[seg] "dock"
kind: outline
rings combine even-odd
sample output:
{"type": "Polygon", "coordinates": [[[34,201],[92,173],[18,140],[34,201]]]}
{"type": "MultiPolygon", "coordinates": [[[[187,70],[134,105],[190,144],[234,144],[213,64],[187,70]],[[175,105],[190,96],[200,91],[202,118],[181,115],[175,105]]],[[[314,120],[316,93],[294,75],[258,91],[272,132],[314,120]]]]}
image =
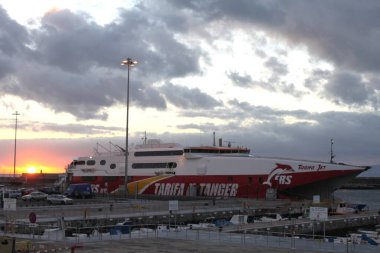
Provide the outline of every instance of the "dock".
{"type": "MultiPolygon", "coordinates": [[[[302,215],[309,204],[303,201],[275,200],[271,201],[250,199],[186,200],[178,200],[178,210],[169,211],[169,200],[129,199],[125,200],[117,199],[97,198],[99,199],[78,200],[71,206],[49,206],[44,203],[24,203],[14,211],[0,210],[0,235],[19,240],[30,240],[33,244],[44,249],[62,249],[62,252],[70,252],[70,247],[81,246],[76,252],[110,252],[114,253],[125,252],[126,247],[134,252],[155,252],[158,246],[167,248],[166,252],[173,252],[190,250],[200,252],[229,252],[233,251],[250,252],[254,249],[257,252],[287,252],[296,250],[298,252],[358,252],[359,245],[337,245],[327,242],[327,231],[380,224],[380,215],[378,211],[370,211],[329,217],[327,221],[313,221],[302,215]],[[245,223],[225,226],[221,228],[211,227],[196,229],[183,229],[187,223],[200,222],[209,217],[229,219],[232,215],[250,215],[255,216],[262,215],[268,212],[292,215],[290,219],[272,222],[261,222],[245,223]],[[132,222],[135,230],[126,234],[108,232],[118,223],[127,219],[132,222]],[[62,233],[48,236],[43,232],[49,229],[57,229],[62,233]],[[36,217],[36,223],[31,223],[30,218],[32,212],[36,217]],[[161,230],[153,229],[164,224],[168,229],[161,230]],[[196,247],[192,241],[197,241],[196,247]]],[[[377,252],[378,248],[370,248],[363,252],[377,252]]]]}

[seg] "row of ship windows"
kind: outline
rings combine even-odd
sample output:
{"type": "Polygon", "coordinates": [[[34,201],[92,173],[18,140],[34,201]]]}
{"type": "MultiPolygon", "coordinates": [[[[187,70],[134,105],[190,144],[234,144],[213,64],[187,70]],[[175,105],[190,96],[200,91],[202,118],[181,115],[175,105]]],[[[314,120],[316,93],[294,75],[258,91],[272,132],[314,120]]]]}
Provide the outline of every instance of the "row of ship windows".
{"type": "Polygon", "coordinates": [[[238,153],[249,154],[251,150],[247,149],[215,149],[199,148],[201,149],[193,148],[187,148],[183,150],[177,150],[157,151],[143,151],[135,152],[134,155],[137,156],[179,156],[184,154],[182,153],[238,153]]]}
{"type": "Polygon", "coordinates": [[[248,149],[199,149],[194,148],[190,149],[184,149],[184,152],[187,153],[214,153],[219,154],[226,153],[224,154],[231,153],[231,154],[236,153],[249,154],[250,152],[250,150],[248,149]]]}
{"type": "MultiPolygon", "coordinates": [[[[135,157],[150,156],[178,156],[183,155],[184,152],[187,153],[241,153],[250,152],[247,150],[215,150],[195,149],[187,149],[183,150],[176,150],[156,151],[143,151],[135,152],[134,155],[135,157]]],[[[91,160],[83,161],[85,160],[74,161],[74,165],[85,165],[92,166],[96,164],[96,160],[91,160]]],[[[100,164],[101,165],[105,165],[106,161],[101,159],[100,164]]]]}
{"type": "MultiPolygon", "coordinates": [[[[177,150],[157,151],[143,151],[135,152],[134,155],[135,157],[150,156],[178,156],[183,155],[184,151],[186,153],[199,153],[212,152],[215,150],[208,150],[208,151],[203,149],[197,150],[199,149],[185,149],[185,151],[181,150],[177,150]]],[[[95,160],[91,160],[83,161],[85,160],[74,161],[74,165],[82,165],[93,166],[97,163],[96,162],[95,160]]],[[[242,153],[241,151],[233,150],[217,150],[218,153],[242,153]]],[[[101,165],[105,165],[106,161],[101,159],[100,164],[101,165]]]]}
{"type": "MultiPolygon", "coordinates": [[[[82,181],[89,182],[96,181],[97,177],[95,176],[82,176],[81,179],[82,181]]],[[[102,177],[102,179],[106,182],[116,181],[116,180],[121,177],[115,176],[108,176],[106,177],[102,177]]],[[[227,179],[228,182],[233,182],[234,180],[234,178],[232,176],[228,176],[227,179]]],[[[252,177],[248,177],[248,183],[251,184],[253,183],[253,181],[252,177]]],[[[258,178],[258,183],[261,184],[263,183],[263,178],[261,177],[258,178]]],[[[127,180],[132,181],[133,181],[133,178],[131,177],[127,177],[130,178],[127,180]]]]}
{"type": "MultiPolygon", "coordinates": [[[[170,163],[134,163],[132,164],[132,168],[137,169],[148,169],[163,168],[167,168],[172,169],[177,167],[177,163],[173,162],[168,162],[170,163]]],[[[114,169],[116,168],[116,164],[112,163],[111,165],[110,163],[110,169],[114,169]]],[[[101,160],[100,163],[101,165],[105,165],[105,160],[101,160]],[[104,161],[104,164],[102,164],[102,161],[104,161]]],[[[89,163],[89,161],[93,161],[96,162],[93,160],[89,160],[88,162],[87,160],[87,165],[95,165],[91,163],[89,163]]],[[[84,165],[85,163],[81,164],[79,165],[84,165]]],[[[78,162],[77,164],[79,164],[78,162]]]]}

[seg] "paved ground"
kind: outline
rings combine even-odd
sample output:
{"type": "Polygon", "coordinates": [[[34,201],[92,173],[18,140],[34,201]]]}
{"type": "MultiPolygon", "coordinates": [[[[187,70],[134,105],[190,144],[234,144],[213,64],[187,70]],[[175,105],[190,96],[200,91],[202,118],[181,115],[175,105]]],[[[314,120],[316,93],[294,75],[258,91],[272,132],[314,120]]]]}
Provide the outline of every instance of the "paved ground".
{"type": "Polygon", "coordinates": [[[174,253],[179,252],[183,253],[192,252],[219,253],[227,253],[237,252],[242,253],[255,252],[278,253],[294,252],[301,253],[312,253],[314,251],[298,249],[282,249],[262,247],[243,246],[223,244],[217,244],[200,241],[172,240],[168,239],[157,238],[155,239],[137,239],[129,240],[107,241],[103,241],[78,244],[84,247],[83,248],[79,248],[74,252],[81,253],[129,253],[127,252],[136,253],[151,253],[155,252],[164,253],[174,253]]]}

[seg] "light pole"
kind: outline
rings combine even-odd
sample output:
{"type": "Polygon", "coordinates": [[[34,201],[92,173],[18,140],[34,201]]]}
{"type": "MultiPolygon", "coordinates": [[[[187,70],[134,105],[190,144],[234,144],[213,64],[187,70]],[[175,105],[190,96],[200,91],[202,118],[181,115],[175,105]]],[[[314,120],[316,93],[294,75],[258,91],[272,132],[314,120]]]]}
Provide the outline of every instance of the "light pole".
{"type": "Polygon", "coordinates": [[[128,141],[129,121],[129,79],[130,67],[131,67],[137,64],[137,61],[130,59],[132,58],[127,58],[121,62],[121,65],[127,65],[128,72],[127,77],[127,103],[126,122],[126,141],[125,160],[125,181],[124,179],[125,192],[127,195],[128,191],[128,158],[129,154],[128,147],[128,141]]]}
{"type": "Polygon", "coordinates": [[[16,116],[20,115],[16,110],[16,112],[11,115],[15,115],[16,119],[15,117],[15,133],[14,148],[14,173],[13,177],[15,180],[16,164],[16,154],[17,148],[16,150],[17,145],[16,147],[17,141],[17,121],[18,117],[16,116]]]}

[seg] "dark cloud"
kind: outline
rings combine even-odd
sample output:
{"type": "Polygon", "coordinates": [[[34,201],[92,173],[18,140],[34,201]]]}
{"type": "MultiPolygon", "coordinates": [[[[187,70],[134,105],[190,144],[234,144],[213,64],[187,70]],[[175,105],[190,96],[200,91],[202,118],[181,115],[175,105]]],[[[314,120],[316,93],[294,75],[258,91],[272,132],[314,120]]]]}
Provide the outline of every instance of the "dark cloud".
{"type": "Polygon", "coordinates": [[[304,86],[312,91],[317,91],[318,89],[319,88],[324,86],[323,82],[327,81],[331,76],[332,74],[329,70],[314,69],[309,77],[305,79],[304,84],[304,86]]]}
{"type": "Polygon", "coordinates": [[[49,66],[35,64],[33,65],[25,64],[22,69],[18,74],[18,81],[14,81],[3,87],[3,90],[7,93],[17,95],[25,99],[34,100],[43,104],[57,112],[68,112],[81,119],[107,119],[107,114],[101,112],[101,109],[111,105],[122,98],[122,94],[120,94],[121,79],[110,77],[98,78],[95,73],[89,73],[81,75],[74,73],[67,73],[57,68],[53,68],[49,66]]]}
{"type": "MultiPolygon", "coordinates": [[[[8,56],[4,55],[0,52],[0,80],[10,74],[14,72],[15,68],[12,61],[8,56]]],[[[1,37],[0,39],[1,41],[1,37]]]]}
{"type": "Polygon", "coordinates": [[[82,13],[74,13],[68,10],[62,10],[47,14],[42,18],[41,27],[33,32],[36,50],[35,51],[36,59],[43,64],[58,67],[64,71],[78,73],[84,73],[96,64],[102,66],[111,64],[106,55],[112,53],[106,45],[110,41],[109,46],[114,45],[105,35],[105,29],[91,21],[90,17],[82,13]],[[103,61],[99,61],[102,57],[103,61]]]}
{"type": "Polygon", "coordinates": [[[37,54],[41,55],[40,59],[48,64],[58,66],[66,71],[83,72],[94,66],[99,66],[113,69],[126,56],[138,59],[140,63],[139,67],[144,73],[148,73],[156,78],[181,76],[198,72],[198,57],[200,52],[195,47],[191,49],[177,40],[174,33],[166,29],[165,25],[154,19],[144,8],[140,9],[137,7],[128,11],[122,9],[118,20],[104,26],[97,25],[86,13],[76,13],[66,10],[51,13],[43,17],[41,29],[35,30],[34,36],[36,41],[37,54]]]}
{"type": "Polygon", "coordinates": [[[19,128],[26,130],[31,130],[35,132],[44,132],[49,131],[61,133],[75,134],[92,135],[107,135],[111,133],[119,133],[125,131],[125,128],[113,127],[108,127],[97,125],[93,125],[71,124],[65,124],[47,123],[43,123],[33,122],[35,123],[21,124],[19,128]]]}
{"type": "MultiPolygon", "coordinates": [[[[108,135],[114,133],[114,135],[121,134],[125,133],[125,128],[116,127],[99,125],[89,124],[85,124],[87,125],[73,123],[71,124],[53,123],[33,121],[26,121],[19,117],[18,124],[18,129],[22,131],[43,132],[49,132],[64,133],[72,135],[86,135],[90,136],[97,135],[108,135]]],[[[0,129],[14,128],[15,124],[15,118],[9,119],[0,119],[0,129]]]]}
{"type": "Polygon", "coordinates": [[[322,1],[305,2],[301,1],[262,1],[240,0],[231,2],[227,0],[215,1],[205,1],[197,0],[189,4],[176,1],[168,1],[177,7],[192,11],[202,15],[204,20],[209,22],[218,20],[228,22],[230,28],[244,24],[249,24],[255,27],[274,34],[282,36],[290,41],[306,45],[312,54],[317,54],[322,58],[331,60],[339,66],[362,71],[377,71],[380,67],[380,60],[377,56],[380,50],[379,16],[380,8],[380,3],[375,0],[366,1],[366,5],[354,0],[322,1]]]}
{"type": "MultiPolygon", "coordinates": [[[[213,28],[228,23],[231,30],[239,28],[254,36],[257,29],[262,30],[271,35],[280,36],[290,42],[307,46],[311,53],[331,61],[341,68],[347,68],[347,72],[354,70],[374,73],[380,67],[380,61],[377,56],[380,50],[379,39],[378,12],[380,5],[377,1],[369,1],[364,5],[355,1],[313,2],[307,4],[297,1],[284,2],[280,1],[249,1],[243,0],[231,2],[223,1],[193,1],[189,3],[174,1],[168,1],[158,4],[153,1],[142,2],[128,10],[121,10],[117,20],[102,26],[95,23],[91,16],[85,13],[62,10],[48,13],[42,18],[40,27],[28,30],[9,18],[5,10],[0,9],[1,30],[0,55],[0,78],[14,74],[13,78],[1,83],[0,91],[35,100],[58,112],[66,111],[82,119],[92,118],[103,119],[108,117],[101,110],[116,103],[124,103],[119,81],[122,80],[118,66],[119,61],[128,56],[138,59],[140,63],[133,72],[136,90],[131,98],[138,107],[152,107],[162,110],[166,108],[166,102],[160,92],[150,85],[155,82],[166,81],[171,78],[200,73],[199,62],[200,57],[208,58],[207,53],[201,50],[198,43],[189,43],[204,38],[209,39],[208,34],[212,33],[213,28]],[[104,83],[109,88],[100,87],[104,83]],[[42,79],[46,74],[47,80],[42,79]]],[[[286,93],[298,97],[304,95],[291,83],[285,82],[280,78],[288,73],[287,66],[274,57],[266,59],[265,66],[274,72],[269,79],[251,82],[253,86],[260,86],[268,90],[286,93]]],[[[372,105],[377,105],[376,99],[370,97],[372,82],[365,84],[362,88],[356,87],[357,94],[338,94],[340,89],[335,79],[326,86],[327,97],[343,103],[359,103],[369,97],[372,105]]],[[[227,76],[241,86],[246,86],[251,80],[250,76],[230,72],[227,76]]],[[[315,89],[309,78],[306,83],[311,90],[315,89]]],[[[265,52],[257,48],[256,52],[266,58],[265,52]]]]}
{"type": "Polygon", "coordinates": [[[288,73],[288,70],[286,65],[280,62],[277,58],[273,57],[271,57],[265,62],[265,66],[272,70],[273,74],[277,76],[280,75],[280,76],[285,75],[288,73]]]}
{"type": "MultiPolygon", "coordinates": [[[[173,1],[168,1],[175,6],[190,13],[197,13],[198,17],[202,17],[205,22],[209,24],[220,22],[228,24],[229,29],[243,29],[249,34],[255,35],[256,30],[264,31],[270,36],[281,37],[291,45],[306,46],[313,56],[334,64],[338,72],[346,72],[372,74],[379,80],[380,59],[378,56],[380,52],[380,21],[378,13],[380,13],[380,2],[375,0],[366,1],[366,5],[354,0],[322,1],[305,2],[301,1],[256,1],[244,0],[234,1],[222,0],[220,1],[194,1],[190,4],[173,1]]],[[[357,87],[358,95],[347,94],[337,97],[336,101],[340,100],[345,103],[352,101],[356,103],[361,99],[371,96],[371,85],[377,85],[373,83],[368,83],[361,89],[357,87]]],[[[279,76],[287,73],[286,65],[281,64],[273,57],[265,64],[276,73],[267,81],[274,82],[279,82],[279,76]]],[[[307,81],[308,88],[315,90],[317,84],[311,84],[312,78],[307,81]]],[[[263,81],[262,84],[274,91],[269,82],[263,81]]],[[[371,103],[375,106],[378,102],[371,98],[371,103]]],[[[337,95],[336,92],[330,95],[337,95]]]]}
{"type": "Polygon", "coordinates": [[[159,90],[155,88],[147,86],[142,86],[136,85],[138,86],[132,87],[131,93],[132,94],[130,95],[136,99],[132,102],[137,106],[143,108],[150,107],[155,108],[159,110],[165,110],[167,107],[166,101],[165,99],[159,90]]]}
{"type": "Polygon", "coordinates": [[[200,56],[200,50],[195,46],[189,47],[177,40],[176,34],[169,30],[165,24],[148,15],[144,6],[140,5],[129,11],[121,10],[119,19],[104,26],[97,25],[87,13],[74,13],[68,10],[62,10],[48,13],[42,18],[40,27],[29,30],[29,36],[26,29],[10,19],[2,9],[0,13],[2,27],[0,47],[0,78],[12,74],[14,75],[0,83],[1,92],[36,101],[57,112],[67,112],[73,114],[79,119],[96,119],[105,120],[109,116],[103,109],[118,103],[125,103],[125,96],[126,70],[119,65],[126,55],[136,59],[140,62],[131,72],[131,103],[142,108],[152,107],[161,110],[166,109],[166,102],[158,90],[153,87],[153,83],[167,78],[182,77],[199,71],[198,60],[200,56]],[[6,57],[12,53],[12,62],[6,57]],[[150,73],[144,76],[140,73],[150,73]],[[30,44],[30,49],[25,45],[30,44]]]}
{"type": "Polygon", "coordinates": [[[227,77],[232,81],[234,85],[244,88],[260,87],[267,90],[271,91],[280,92],[291,95],[297,97],[301,97],[307,93],[300,91],[296,88],[294,84],[281,81],[281,77],[288,73],[287,66],[281,63],[275,57],[271,57],[264,63],[272,72],[272,73],[268,80],[264,81],[254,81],[250,75],[246,74],[241,74],[237,72],[233,72],[233,71],[226,73],[227,77]]]}
{"type": "Polygon", "coordinates": [[[211,121],[215,119],[219,119],[227,122],[231,122],[236,125],[232,129],[235,131],[237,127],[243,126],[243,122],[247,120],[251,120],[259,122],[272,122],[274,125],[277,122],[284,123],[284,118],[287,116],[291,116],[303,120],[312,120],[310,113],[304,110],[295,110],[291,111],[287,110],[277,110],[267,106],[259,106],[253,105],[247,102],[240,102],[236,99],[231,100],[223,107],[210,110],[198,110],[200,111],[190,110],[184,111],[179,114],[182,116],[191,118],[200,117],[207,118],[211,121]]]}
{"type": "Polygon", "coordinates": [[[221,102],[208,95],[197,88],[193,88],[191,89],[186,87],[175,85],[168,83],[160,89],[163,93],[169,102],[176,106],[180,108],[187,109],[212,109],[219,106],[223,106],[222,102],[221,102]]]}
{"type": "Polygon", "coordinates": [[[27,43],[30,43],[27,30],[9,17],[6,11],[0,6],[0,53],[10,56],[13,56],[17,54],[25,52],[27,43]]]}
{"type": "MultiPolygon", "coordinates": [[[[26,46],[29,42],[28,34],[26,29],[10,18],[5,10],[0,6],[0,80],[6,76],[12,74],[16,67],[12,57],[18,54],[26,53],[28,50],[26,46]]],[[[0,88],[2,85],[0,82],[0,88]]]]}
{"type": "Polygon", "coordinates": [[[380,59],[374,55],[380,52],[380,45],[378,42],[380,38],[379,16],[380,4],[378,1],[368,1],[364,4],[353,0],[349,1],[341,1],[310,2],[295,1],[289,5],[284,7],[288,10],[287,21],[282,32],[287,32],[292,40],[301,42],[307,45],[311,52],[318,54],[321,58],[328,59],[332,61],[341,68],[354,69],[360,71],[367,71],[371,72],[376,71],[380,68],[380,59]]]}
{"type": "Polygon", "coordinates": [[[226,73],[228,78],[237,86],[243,87],[248,87],[252,85],[253,81],[250,75],[245,74],[241,74],[237,72],[228,72],[230,73],[226,73]]]}
{"type": "Polygon", "coordinates": [[[363,81],[358,75],[354,75],[350,73],[337,72],[332,75],[328,82],[325,86],[324,94],[338,104],[344,104],[352,106],[364,106],[368,105],[377,108],[379,104],[376,91],[370,86],[368,82],[363,81]]]}

